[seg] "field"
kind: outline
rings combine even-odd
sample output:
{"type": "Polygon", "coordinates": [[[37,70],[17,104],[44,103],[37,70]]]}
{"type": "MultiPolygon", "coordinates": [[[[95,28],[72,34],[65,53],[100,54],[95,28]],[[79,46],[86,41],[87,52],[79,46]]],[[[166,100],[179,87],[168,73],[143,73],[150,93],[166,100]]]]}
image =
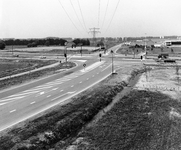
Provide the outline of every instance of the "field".
{"type": "Polygon", "coordinates": [[[20,73],[27,71],[34,70],[32,69],[38,68],[52,64],[58,62],[54,60],[49,60],[45,61],[39,60],[23,59],[0,59],[0,78],[4,77],[9,76],[20,73]]]}
{"type": "Polygon", "coordinates": [[[14,59],[2,59],[1,61],[0,59],[1,64],[0,65],[1,70],[0,71],[0,77],[9,77],[0,81],[0,90],[23,83],[29,81],[45,76],[50,75],[56,73],[56,69],[57,70],[74,67],[75,65],[75,63],[71,62],[66,63],[68,64],[62,63],[55,65],[57,66],[45,68],[41,70],[37,70],[37,69],[37,68],[44,67],[48,65],[56,63],[58,61],[52,60],[34,60],[22,59],[18,60],[14,59]],[[24,73],[22,72],[28,72],[27,74],[23,74],[18,76],[12,76],[20,73],[24,73]],[[36,71],[34,72],[30,70],[33,70],[36,69],[36,71]]]}
{"type": "Polygon", "coordinates": [[[19,49],[27,48],[27,45],[12,45],[14,46],[10,45],[6,45],[5,50],[19,49]]]}

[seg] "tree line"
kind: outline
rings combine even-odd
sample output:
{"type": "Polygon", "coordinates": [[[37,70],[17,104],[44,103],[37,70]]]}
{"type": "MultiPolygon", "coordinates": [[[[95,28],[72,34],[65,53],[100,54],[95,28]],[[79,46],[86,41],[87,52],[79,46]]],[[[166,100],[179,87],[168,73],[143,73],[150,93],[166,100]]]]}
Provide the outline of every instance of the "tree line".
{"type": "MultiPolygon", "coordinates": [[[[43,46],[50,46],[55,45],[64,46],[67,41],[67,40],[59,38],[49,38],[45,39],[11,39],[3,40],[5,41],[0,40],[0,49],[5,49],[5,46],[8,45],[27,45],[27,47],[37,47],[38,45],[43,46]]],[[[89,46],[90,44],[90,43],[89,39],[74,39],[76,40],[71,41],[75,43],[75,45],[89,46]]]]}

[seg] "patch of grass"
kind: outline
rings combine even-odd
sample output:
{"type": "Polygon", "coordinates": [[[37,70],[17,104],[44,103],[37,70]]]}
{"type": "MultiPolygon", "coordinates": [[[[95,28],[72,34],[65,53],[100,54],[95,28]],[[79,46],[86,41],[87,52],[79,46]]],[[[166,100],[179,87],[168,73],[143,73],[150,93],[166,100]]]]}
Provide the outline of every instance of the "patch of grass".
{"type": "Polygon", "coordinates": [[[170,117],[170,112],[173,107],[177,113],[181,114],[181,102],[174,100],[167,96],[163,94],[155,92],[143,91],[138,91],[134,90],[127,96],[120,100],[118,104],[114,106],[112,110],[107,113],[94,127],[87,128],[80,133],[79,136],[84,138],[84,143],[89,143],[84,145],[80,144],[78,148],[87,149],[92,149],[92,147],[99,150],[108,150],[112,149],[117,150],[155,150],[162,149],[166,150],[171,149],[180,149],[181,129],[181,117],[170,117]]]}
{"type": "Polygon", "coordinates": [[[13,59],[14,60],[10,59],[3,59],[1,60],[0,61],[0,78],[7,76],[9,76],[20,73],[32,70],[36,68],[39,68],[45,66],[50,65],[57,62],[58,61],[52,60],[45,61],[39,60],[22,59],[19,60],[13,59]]]}
{"type": "Polygon", "coordinates": [[[0,80],[0,90],[3,89],[7,88],[14,85],[20,84],[26,81],[33,80],[31,79],[36,79],[43,76],[48,75],[55,73],[55,71],[60,69],[71,68],[75,66],[75,63],[69,62],[68,62],[67,66],[62,63],[57,66],[49,68],[48,68],[34,72],[31,72],[27,74],[23,75],[10,78],[2,80],[0,80]]]}

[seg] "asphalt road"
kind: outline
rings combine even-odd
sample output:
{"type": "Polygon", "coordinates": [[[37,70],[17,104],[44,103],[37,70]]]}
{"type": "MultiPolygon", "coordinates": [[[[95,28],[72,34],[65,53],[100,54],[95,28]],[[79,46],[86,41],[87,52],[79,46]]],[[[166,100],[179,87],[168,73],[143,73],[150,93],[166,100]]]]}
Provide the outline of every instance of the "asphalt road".
{"type": "MultiPolygon", "coordinates": [[[[80,62],[82,61],[78,67],[69,70],[49,77],[19,86],[0,92],[0,131],[1,131],[11,126],[29,118],[54,106],[58,104],[63,104],[67,100],[76,95],[96,84],[104,79],[109,76],[112,72],[112,63],[111,54],[110,54],[103,57],[100,62],[98,57],[93,56],[92,60],[84,62],[81,60],[85,58],[81,57],[80,62]],[[86,63],[85,69],[81,64],[86,63]]],[[[131,59],[130,60],[118,58],[114,58],[114,68],[115,70],[119,68],[123,65],[129,63],[138,64],[143,63],[139,60],[135,60],[131,59]]],[[[112,49],[116,50],[117,46],[112,49]]],[[[75,59],[78,60],[78,58],[75,59]]]]}

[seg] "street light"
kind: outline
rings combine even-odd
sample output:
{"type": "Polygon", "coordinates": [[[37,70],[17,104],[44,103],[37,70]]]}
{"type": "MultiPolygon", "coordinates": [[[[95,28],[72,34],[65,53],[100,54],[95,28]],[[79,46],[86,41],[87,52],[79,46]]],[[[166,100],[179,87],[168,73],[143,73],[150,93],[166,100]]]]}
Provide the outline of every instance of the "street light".
{"type": "Polygon", "coordinates": [[[112,75],[114,73],[114,69],[113,60],[113,52],[114,54],[113,50],[111,50],[112,58],[112,75]]]}

